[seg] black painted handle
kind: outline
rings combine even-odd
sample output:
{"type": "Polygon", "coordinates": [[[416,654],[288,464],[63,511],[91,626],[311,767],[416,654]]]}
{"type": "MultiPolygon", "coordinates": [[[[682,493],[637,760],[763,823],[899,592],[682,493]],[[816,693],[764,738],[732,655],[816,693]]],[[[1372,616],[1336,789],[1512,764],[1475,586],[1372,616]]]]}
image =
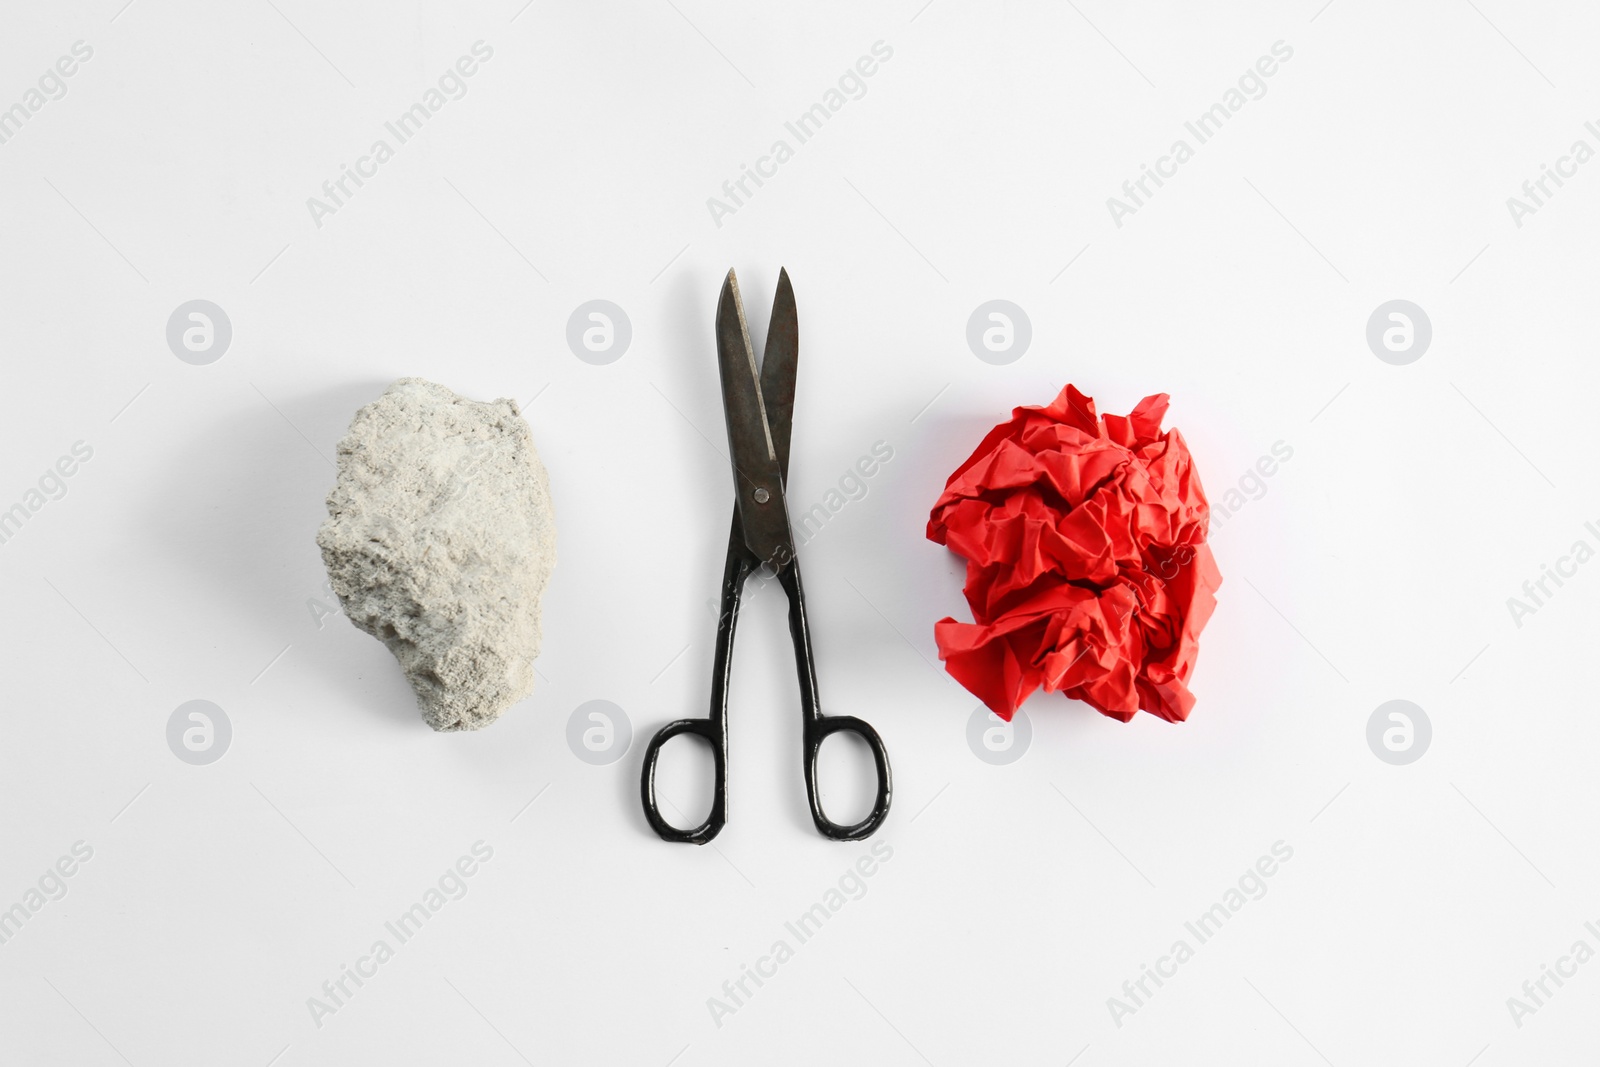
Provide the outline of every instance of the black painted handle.
{"type": "Polygon", "coordinates": [[[676,720],[661,728],[650,741],[646,749],[641,779],[641,798],[646,817],[654,831],[666,841],[701,845],[711,841],[726,825],[726,744],[710,718],[676,720]],[[681,734],[692,734],[705,738],[711,745],[715,771],[712,805],[707,819],[698,826],[687,830],[677,828],[665,820],[658,807],[656,789],[656,769],[663,745],[681,734]]]}
{"type": "Polygon", "coordinates": [[[806,721],[804,744],[804,767],[809,802],[814,823],[821,834],[833,840],[852,841],[863,839],[873,834],[888,814],[892,791],[891,774],[886,748],[877,731],[865,721],[852,716],[819,716],[806,721]],[[877,777],[877,793],[872,809],[862,821],[847,826],[836,823],[827,817],[820,803],[818,776],[818,759],[821,746],[826,738],[838,732],[855,733],[867,743],[873,754],[877,777]]]}

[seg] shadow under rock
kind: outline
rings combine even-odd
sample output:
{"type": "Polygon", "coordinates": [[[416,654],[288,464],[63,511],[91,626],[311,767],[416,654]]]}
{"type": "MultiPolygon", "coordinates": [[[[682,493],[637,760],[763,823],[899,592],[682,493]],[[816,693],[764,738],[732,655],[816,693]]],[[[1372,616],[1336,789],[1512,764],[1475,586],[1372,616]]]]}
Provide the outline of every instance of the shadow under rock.
{"type": "Polygon", "coordinates": [[[370,638],[377,655],[354,661],[337,653],[329,632],[349,620],[328,618],[320,630],[306,603],[313,597],[338,607],[323,587],[327,577],[314,537],[326,514],[325,500],[335,481],[334,451],[356,409],[377,398],[389,383],[368,380],[289,397],[277,397],[195,426],[183,452],[189,458],[154,484],[139,516],[178,565],[195,573],[204,584],[220,625],[263,647],[311,647],[311,653],[294,656],[294,669],[316,673],[339,706],[358,708],[388,721],[423,729],[412,692],[388,652],[370,638]]]}

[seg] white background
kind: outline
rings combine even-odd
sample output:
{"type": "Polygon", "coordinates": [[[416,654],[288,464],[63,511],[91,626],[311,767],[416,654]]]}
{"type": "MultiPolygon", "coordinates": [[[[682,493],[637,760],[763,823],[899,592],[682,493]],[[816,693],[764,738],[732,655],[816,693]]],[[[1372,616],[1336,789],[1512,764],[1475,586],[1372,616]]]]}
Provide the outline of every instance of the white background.
{"type": "MultiPolygon", "coordinates": [[[[102,0],[72,5],[8,5],[0,40],[0,107],[10,106],[78,39],[95,54],[0,152],[0,508],[14,504],[80,439],[94,455],[0,550],[7,735],[0,761],[0,909],[15,904],[77,840],[94,855],[0,951],[0,1062],[22,1064],[667,1063],[1572,1064],[1595,1050],[1600,963],[1587,964],[1519,1027],[1505,1003],[1600,921],[1593,657],[1600,562],[1586,565],[1518,628],[1505,603],[1599,521],[1593,323],[1600,164],[1589,164],[1519,229],[1505,203],[1600,117],[1596,14],[1577,5],[1472,2],[1284,4],[930,3],[788,5],[782,13],[702,0],[622,4],[102,0]],[[1164,390],[1215,502],[1281,440],[1294,454],[1213,538],[1225,585],[1202,643],[1190,721],[1118,723],[1054,694],[1029,701],[1031,748],[1007,767],[979,761],[966,740],[975,701],[938,667],[932,623],[964,612],[960,561],[922,536],[944,478],[1012,405],[1046,402],[1069,380],[1117,414],[1164,390]],[[350,415],[402,374],[522,403],[552,480],[560,537],[536,692],[483,733],[433,735],[385,648],[313,603],[328,600],[314,536],[350,415]],[[759,339],[780,264],[794,277],[803,336],[790,506],[809,508],[879,439],[895,456],[802,551],[824,706],[876,724],[893,759],[892,860],[732,1016],[708,1007],[869,849],[820,839],[804,810],[796,694],[781,595],[755,592],[743,620],[733,685],[731,820],[712,848],[665,845],[643,823],[636,791],[644,738],[667,719],[704,713],[731,489],[710,328],[721,274],[738,267],[759,339]],[[479,39],[495,50],[467,87],[319,229],[305,205],[479,39]],[[1105,204],[1280,39],[1294,56],[1138,213],[1115,226],[1105,204]],[[479,839],[494,858],[338,1011],[316,1025],[306,1004],[479,839]],[[720,228],[705,205],[881,39],[894,56],[720,228]],[[1294,857],[1134,1014],[1115,1020],[1108,1004],[1280,840],[1294,857]],[[1367,316],[1397,297],[1424,307],[1435,335],[1420,361],[1391,367],[1366,347],[1367,316]],[[195,297],[224,307],[235,336],[218,362],[189,366],[167,348],[167,316],[195,297]],[[996,297],[1026,309],[1034,341],[1016,363],[992,367],[967,348],[967,316],[996,297]],[[1366,721],[1388,699],[1416,701],[1434,727],[1423,759],[1391,767],[1368,750],[1366,721]],[[199,697],[226,710],[232,747],[209,767],[181,763],[164,738],[174,708],[199,697]],[[621,360],[594,367],[567,349],[567,317],[591,298],[623,306],[634,336],[621,360]],[[634,745],[607,767],[581,763],[565,742],[569,715],[593,698],[625,709],[634,745]]],[[[839,818],[865,791],[860,753],[829,768],[839,818]]],[[[685,809],[706,803],[686,758],[666,784],[685,809]]]]}

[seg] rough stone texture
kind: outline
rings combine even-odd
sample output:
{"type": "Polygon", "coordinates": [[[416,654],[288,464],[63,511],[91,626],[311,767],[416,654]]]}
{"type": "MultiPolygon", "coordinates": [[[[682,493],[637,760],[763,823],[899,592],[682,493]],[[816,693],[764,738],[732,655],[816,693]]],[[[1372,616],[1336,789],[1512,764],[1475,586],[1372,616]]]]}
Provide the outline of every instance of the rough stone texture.
{"type": "Polygon", "coordinates": [[[480,729],[532,690],[540,637],[540,601],[555,559],[555,530],[546,472],[534,448],[529,427],[512,400],[476,403],[425,379],[408,377],[396,380],[380,398],[359,410],[338,447],[338,481],[326,500],[329,514],[316,537],[333,586],[346,614],[357,627],[381,639],[398,660],[417,695],[424,721],[438,731],[480,729]]]}

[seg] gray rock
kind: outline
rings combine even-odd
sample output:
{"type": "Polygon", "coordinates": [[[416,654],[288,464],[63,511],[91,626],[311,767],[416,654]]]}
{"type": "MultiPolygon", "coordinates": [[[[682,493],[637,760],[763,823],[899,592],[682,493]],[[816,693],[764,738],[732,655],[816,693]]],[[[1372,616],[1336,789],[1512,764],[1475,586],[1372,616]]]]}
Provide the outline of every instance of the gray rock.
{"type": "Polygon", "coordinates": [[[540,601],[555,559],[555,530],[546,472],[534,448],[529,427],[512,400],[476,403],[425,379],[410,377],[396,380],[380,398],[359,410],[338,447],[338,481],[326,500],[329,515],[316,536],[332,585],[348,618],[362,630],[381,639],[397,659],[417,695],[423,719],[438,731],[480,729],[532,690],[541,636],[540,601]]]}

